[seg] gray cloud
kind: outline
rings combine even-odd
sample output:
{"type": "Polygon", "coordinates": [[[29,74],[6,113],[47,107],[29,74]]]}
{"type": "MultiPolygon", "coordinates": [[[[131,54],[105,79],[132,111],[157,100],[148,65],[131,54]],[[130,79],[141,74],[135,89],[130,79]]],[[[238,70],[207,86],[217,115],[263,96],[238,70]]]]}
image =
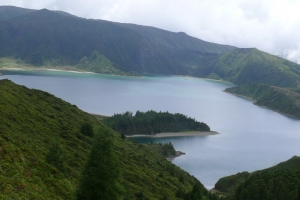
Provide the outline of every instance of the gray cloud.
{"type": "Polygon", "coordinates": [[[62,0],[41,0],[37,1],[27,0],[0,0],[0,5],[11,5],[28,8],[39,9],[45,8],[53,10],[61,10],[82,17],[129,23],[152,26],[176,32],[183,31],[190,35],[206,41],[231,45],[239,47],[254,47],[273,54],[283,56],[293,61],[300,63],[300,23],[300,12],[297,11],[300,6],[300,2],[296,0],[254,0],[250,1],[246,0],[190,0],[186,1],[180,0],[142,0],[138,1],[134,0],[76,0],[72,1],[62,0]]]}

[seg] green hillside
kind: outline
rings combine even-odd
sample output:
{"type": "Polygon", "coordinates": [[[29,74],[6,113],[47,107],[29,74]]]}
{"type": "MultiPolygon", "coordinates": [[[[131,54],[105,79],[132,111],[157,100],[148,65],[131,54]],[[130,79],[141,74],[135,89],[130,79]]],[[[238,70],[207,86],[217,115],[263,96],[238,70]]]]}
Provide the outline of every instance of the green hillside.
{"type": "Polygon", "coordinates": [[[193,75],[194,71],[200,66],[205,66],[206,62],[212,60],[216,59],[218,55],[223,54],[234,49],[234,47],[227,45],[222,45],[208,42],[189,36],[185,33],[182,32],[176,33],[159,29],[154,27],[144,26],[132,24],[125,24],[117,23],[121,26],[135,31],[139,33],[153,44],[157,50],[163,53],[165,57],[167,57],[184,67],[184,69],[189,75],[193,75]]]}
{"type": "Polygon", "coordinates": [[[169,47],[173,49],[182,50],[189,50],[190,52],[195,51],[203,53],[222,54],[234,49],[234,47],[227,45],[223,45],[207,42],[190,36],[185,33],[181,32],[177,33],[160,29],[154,27],[131,24],[116,23],[119,25],[135,31],[139,33],[144,37],[158,46],[160,45],[162,46],[169,47]]]}
{"type": "Polygon", "coordinates": [[[92,20],[76,17],[64,12],[56,11],[50,11],[45,9],[39,10],[30,10],[30,12],[25,9],[13,7],[0,7],[0,57],[12,57],[37,66],[58,66],[69,65],[74,66],[78,64],[82,58],[91,56],[95,50],[107,58],[117,70],[139,73],[164,74],[190,74],[192,66],[199,61],[199,56],[202,60],[206,53],[215,55],[232,50],[234,47],[209,43],[189,36],[181,33],[174,33],[154,28],[148,28],[147,33],[156,35],[156,41],[146,35],[125,25],[124,26],[116,23],[100,20],[92,20]],[[188,55],[190,51],[194,54],[188,55]]]}
{"type": "Polygon", "coordinates": [[[257,105],[266,107],[276,111],[297,117],[300,117],[300,94],[289,89],[283,88],[262,84],[245,84],[247,85],[242,85],[235,87],[226,89],[225,91],[231,93],[244,96],[249,97],[255,100],[255,104],[257,105]]]}
{"type": "Polygon", "coordinates": [[[162,199],[166,197],[170,199],[182,199],[186,193],[191,196],[193,187],[199,189],[195,190],[203,196],[209,195],[199,181],[153,151],[148,146],[136,143],[127,139],[123,139],[116,133],[109,129],[96,118],[80,110],[76,107],[48,93],[17,85],[8,80],[0,80],[0,153],[1,158],[0,173],[0,199],[74,199],[74,193],[78,185],[78,181],[94,139],[81,133],[81,126],[87,123],[92,125],[95,129],[109,134],[113,137],[115,152],[119,159],[122,172],[121,185],[125,188],[124,199],[162,199]],[[59,155],[60,164],[52,163],[48,155],[59,155]],[[182,198],[176,198],[176,195],[182,198]]]}
{"type": "Polygon", "coordinates": [[[245,172],[238,173],[234,175],[232,175],[225,177],[219,179],[215,185],[214,189],[212,190],[222,195],[223,196],[228,196],[232,195],[239,186],[241,184],[249,177],[250,173],[245,171],[245,172]]]}
{"type": "Polygon", "coordinates": [[[100,54],[96,51],[94,51],[90,57],[88,57],[84,56],[75,67],[80,70],[104,74],[125,75],[133,76],[137,75],[137,74],[119,66],[117,66],[114,64],[107,58],[103,55],[100,54]]]}
{"type": "Polygon", "coordinates": [[[265,169],[256,171],[251,173],[245,172],[240,173],[226,177],[220,179],[215,185],[214,191],[227,198],[224,199],[235,199],[239,200],[250,199],[262,199],[266,200],[273,199],[299,199],[300,195],[300,157],[295,156],[290,159],[284,162],[282,162],[272,167],[265,169]]]}
{"type": "Polygon", "coordinates": [[[196,76],[203,77],[207,77],[214,74],[223,79],[239,85],[239,84],[256,83],[262,83],[282,87],[299,87],[300,75],[300,65],[270,54],[266,53],[254,48],[244,49],[238,48],[240,49],[235,49],[218,57],[216,60],[211,60],[204,66],[198,68],[194,74],[196,76]]]}
{"type": "Polygon", "coordinates": [[[269,171],[286,170],[299,170],[300,166],[300,157],[298,156],[293,156],[292,158],[286,161],[280,163],[272,167],[259,171],[257,172],[269,171]]]}

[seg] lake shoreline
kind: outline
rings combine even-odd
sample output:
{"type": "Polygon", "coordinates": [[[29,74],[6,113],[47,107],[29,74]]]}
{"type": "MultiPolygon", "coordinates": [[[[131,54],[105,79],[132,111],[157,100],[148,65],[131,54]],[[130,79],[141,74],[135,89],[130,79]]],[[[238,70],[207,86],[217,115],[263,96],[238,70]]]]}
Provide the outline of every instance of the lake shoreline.
{"type": "Polygon", "coordinates": [[[271,108],[267,106],[260,105],[256,103],[257,101],[256,99],[243,95],[238,94],[226,91],[227,90],[223,90],[223,92],[239,97],[247,99],[253,102],[252,103],[252,104],[259,107],[268,109],[280,114],[286,116],[286,117],[290,117],[295,119],[300,120],[300,117],[290,114],[277,110],[273,108],[271,108]]]}
{"type": "Polygon", "coordinates": [[[147,137],[150,138],[160,138],[177,137],[184,137],[189,136],[187,137],[198,136],[207,136],[221,134],[215,131],[209,131],[205,132],[197,131],[190,131],[188,132],[174,132],[158,133],[154,135],[126,135],[126,137],[131,138],[147,137]]]}
{"type": "MultiPolygon", "coordinates": [[[[25,67],[0,67],[0,70],[9,71],[52,71],[63,72],[78,73],[97,74],[107,75],[118,76],[133,77],[138,78],[142,78],[148,75],[150,74],[139,74],[135,76],[133,75],[126,75],[112,74],[98,73],[75,68],[69,66],[65,67],[49,68],[43,66],[43,67],[38,68],[38,67],[27,66],[25,67]]],[[[195,76],[185,75],[174,75],[168,74],[170,75],[164,74],[154,74],[152,75],[163,76],[170,76],[177,77],[190,78],[201,79],[209,81],[222,82],[232,84],[234,84],[230,82],[225,80],[220,80],[207,78],[203,78],[195,76]]]]}
{"type": "Polygon", "coordinates": [[[0,67],[0,70],[7,71],[45,71],[62,72],[76,73],[91,74],[96,74],[107,75],[118,76],[133,77],[140,78],[143,76],[139,74],[137,75],[127,75],[104,73],[100,73],[89,71],[84,70],[67,66],[67,67],[48,68],[44,67],[39,67],[41,68],[35,67],[0,67]]]}

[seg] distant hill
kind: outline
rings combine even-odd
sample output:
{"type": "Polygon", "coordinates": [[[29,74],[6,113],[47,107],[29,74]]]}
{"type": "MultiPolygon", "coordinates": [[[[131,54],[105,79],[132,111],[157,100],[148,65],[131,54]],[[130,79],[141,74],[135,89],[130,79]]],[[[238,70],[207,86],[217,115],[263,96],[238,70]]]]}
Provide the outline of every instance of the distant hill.
{"type": "Polygon", "coordinates": [[[219,56],[216,60],[211,60],[204,66],[199,67],[194,74],[195,76],[204,77],[208,77],[213,74],[217,77],[220,77],[221,79],[229,81],[236,84],[259,83],[282,87],[299,87],[300,79],[300,65],[273,55],[266,53],[254,48],[250,48],[246,49],[238,48],[219,56]]]}
{"type": "Polygon", "coordinates": [[[233,88],[229,88],[225,90],[227,92],[252,98],[252,99],[256,100],[255,104],[269,108],[279,112],[298,117],[300,116],[300,107],[299,103],[300,97],[299,93],[300,89],[300,65],[279,57],[266,53],[254,48],[246,48],[244,49],[238,48],[229,52],[207,60],[206,64],[195,69],[194,76],[223,80],[225,80],[236,84],[239,86],[233,88]]]}
{"type": "Polygon", "coordinates": [[[171,199],[181,199],[182,195],[190,195],[195,192],[200,193],[204,199],[208,199],[208,192],[199,181],[150,149],[152,148],[124,138],[123,140],[119,135],[104,125],[96,118],[80,110],[76,107],[46,92],[32,89],[17,85],[8,80],[0,80],[0,154],[1,158],[0,179],[1,184],[0,191],[0,199],[74,199],[74,192],[78,185],[78,180],[89,153],[93,139],[81,132],[82,125],[88,123],[96,130],[107,132],[113,139],[115,152],[119,159],[122,172],[121,185],[125,188],[124,199],[163,199],[167,197],[171,199]],[[63,158],[64,167],[54,165],[46,160],[50,152],[63,158]]]}
{"type": "Polygon", "coordinates": [[[300,94],[289,89],[273,86],[262,84],[254,83],[250,84],[240,85],[236,87],[231,88],[227,88],[225,91],[230,93],[239,95],[249,97],[255,100],[255,104],[257,105],[266,107],[279,112],[294,116],[300,118],[300,94]]]}
{"type": "Polygon", "coordinates": [[[290,159],[284,162],[282,162],[272,167],[265,169],[256,171],[251,173],[245,172],[240,173],[226,177],[220,179],[215,185],[214,191],[217,192],[226,199],[254,199],[299,199],[300,195],[299,187],[300,187],[300,156],[295,156],[290,159]]]}
{"type": "Polygon", "coordinates": [[[37,66],[46,65],[54,66],[59,65],[77,65],[82,58],[91,56],[94,51],[108,58],[115,68],[120,70],[124,69],[138,73],[165,74],[180,74],[185,75],[191,73],[191,69],[205,54],[216,55],[229,51],[235,48],[227,45],[220,45],[207,42],[194,38],[182,33],[174,33],[151,27],[147,27],[145,31],[136,31],[133,25],[121,25],[116,23],[100,20],[94,20],[79,18],[63,12],[46,10],[46,9],[30,11],[30,12],[25,9],[13,7],[5,8],[0,9],[0,16],[4,16],[0,22],[0,30],[2,34],[0,36],[0,57],[12,57],[19,58],[26,62],[37,66]],[[186,62],[195,63],[192,65],[186,62]],[[192,51],[192,55],[187,55],[192,51]],[[151,36],[155,35],[155,39],[151,36]]]}

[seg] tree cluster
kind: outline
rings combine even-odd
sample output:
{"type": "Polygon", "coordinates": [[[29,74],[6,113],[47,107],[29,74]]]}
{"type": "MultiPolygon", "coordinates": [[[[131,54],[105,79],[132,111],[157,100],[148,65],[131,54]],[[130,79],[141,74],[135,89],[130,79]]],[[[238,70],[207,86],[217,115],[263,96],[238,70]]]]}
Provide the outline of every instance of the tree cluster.
{"type": "Polygon", "coordinates": [[[150,148],[161,155],[165,157],[174,156],[178,155],[177,154],[176,150],[174,148],[173,144],[171,142],[163,143],[154,143],[152,142],[147,144],[150,148]]]}
{"type": "Polygon", "coordinates": [[[132,112],[126,112],[122,114],[115,114],[111,117],[104,119],[104,123],[105,123],[110,127],[121,134],[129,135],[140,134],[144,134],[148,135],[153,134],[165,132],[172,132],[195,131],[211,131],[208,125],[202,122],[197,122],[196,120],[179,113],[173,114],[166,112],[157,112],[150,110],[152,111],[143,112],[137,111],[134,117],[132,112]]]}
{"type": "Polygon", "coordinates": [[[220,200],[221,198],[216,194],[208,192],[200,182],[196,182],[193,186],[192,190],[188,192],[186,192],[182,189],[184,188],[179,187],[176,193],[176,197],[180,199],[187,200],[199,200],[203,199],[212,200],[220,200]]]}
{"type": "Polygon", "coordinates": [[[88,160],[85,166],[79,183],[79,187],[77,191],[76,196],[78,200],[85,199],[110,200],[114,200],[121,199],[123,189],[119,182],[121,178],[121,171],[118,158],[113,149],[114,145],[114,141],[108,129],[99,129],[99,130],[95,137],[91,151],[89,155],[88,160]]]}
{"type": "Polygon", "coordinates": [[[288,199],[293,200],[300,199],[300,170],[293,171],[291,170],[277,170],[279,171],[270,172],[268,171],[252,175],[242,184],[238,188],[235,193],[234,198],[236,200],[243,200],[262,199],[266,200],[271,199],[288,199]]]}

